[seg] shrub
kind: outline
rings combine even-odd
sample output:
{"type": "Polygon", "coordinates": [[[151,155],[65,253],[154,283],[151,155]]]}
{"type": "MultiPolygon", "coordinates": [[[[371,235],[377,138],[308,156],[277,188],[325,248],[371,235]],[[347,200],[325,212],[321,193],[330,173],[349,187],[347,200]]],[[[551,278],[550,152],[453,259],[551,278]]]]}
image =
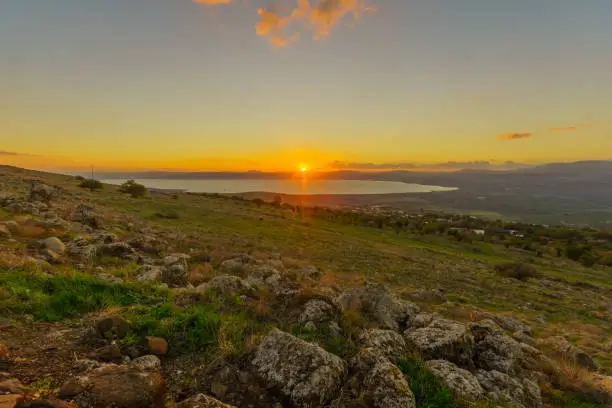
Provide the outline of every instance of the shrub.
{"type": "Polygon", "coordinates": [[[84,177],[79,175],[80,176],[75,176],[75,180],[80,181],[86,180],[85,179],[84,177]]]}
{"type": "Polygon", "coordinates": [[[503,276],[516,279],[522,281],[526,281],[530,278],[534,278],[539,276],[537,269],[532,265],[521,263],[510,262],[506,262],[495,266],[497,273],[503,276]]]}
{"type": "Polygon", "coordinates": [[[169,219],[178,219],[180,218],[180,214],[175,209],[171,208],[165,208],[160,211],[154,214],[156,218],[169,219]]]}
{"type": "Polygon", "coordinates": [[[456,407],[452,394],[432,373],[425,368],[422,361],[412,356],[407,356],[399,361],[398,366],[406,378],[415,397],[417,406],[423,408],[451,408],[456,407]]]}
{"type": "Polygon", "coordinates": [[[586,248],[579,246],[568,246],[565,251],[567,257],[572,260],[577,261],[581,260],[580,259],[587,250],[586,248]]]}
{"type": "Polygon", "coordinates": [[[84,179],[80,182],[79,187],[82,188],[86,188],[91,190],[91,191],[103,189],[103,185],[100,181],[93,179],[84,179]]]}
{"type": "Polygon", "coordinates": [[[121,185],[119,189],[120,193],[130,194],[133,198],[137,198],[144,197],[148,192],[147,188],[143,185],[138,183],[134,180],[128,180],[121,185]]]}

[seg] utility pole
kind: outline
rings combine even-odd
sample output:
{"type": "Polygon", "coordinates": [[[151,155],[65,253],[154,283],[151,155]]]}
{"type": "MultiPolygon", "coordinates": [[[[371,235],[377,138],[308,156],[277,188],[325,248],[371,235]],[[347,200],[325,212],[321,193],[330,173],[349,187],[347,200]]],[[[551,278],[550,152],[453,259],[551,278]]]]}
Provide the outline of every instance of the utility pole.
{"type": "Polygon", "coordinates": [[[93,181],[94,177],[94,167],[93,165],[89,165],[91,166],[91,178],[93,181]]]}

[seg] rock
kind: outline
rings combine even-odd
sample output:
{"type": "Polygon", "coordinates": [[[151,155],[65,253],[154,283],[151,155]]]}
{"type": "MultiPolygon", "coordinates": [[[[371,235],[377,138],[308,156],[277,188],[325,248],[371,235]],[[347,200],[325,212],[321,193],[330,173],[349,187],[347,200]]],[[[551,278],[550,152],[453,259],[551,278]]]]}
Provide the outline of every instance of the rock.
{"type": "Polygon", "coordinates": [[[414,396],[404,376],[398,367],[393,364],[386,358],[372,349],[363,349],[351,361],[351,372],[355,373],[348,381],[349,388],[353,395],[363,401],[365,406],[376,408],[415,408],[416,404],[414,396]]]}
{"type": "Polygon", "coordinates": [[[154,355],[146,355],[137,358],[131,361],[130,365],[143,371],[157,371],[161,369],[161,362],[159,358],[154,355]]]}
{"type": "Polygon", "coordinates": [[[514,318],[509,316],[499,315],[493,315],[493,320],[502,328],[507,331],[512,333],[519,331],[527,334],[531,336],[532,332],[530,327],[527,325],[514,318]]]}
{"type": "Polygon", "coordinates": [[[342,386],[347,371],[344,361],[338,357],[329,353],[318,346],[304,341],[277,329],[273,329],[264,339],[257,349],[252,364],[255,373],[268,388],[272,387],[276,388],[296,406],[303,407],[316,407],[323,406],[334,398],[342,386]]]}
{"type": "Polygon", "coordinates": [[[163,275],[163,282],[167,283],[171,287],[179,287],[187,285],[189,272],[188,260],[190,256],[186,254],[177,253],[164,257],[163,262],[164,266],[163,275]]]}
{"type": "Polygon", "coordinates": [[[482,387],[488,394],[489,398],[497,400],[520,404],[527,408],[538,408],[542,406],[542,401],[539,387],[530,380],[524,379],[522,381],[515,379],[504,373],[493,371],[478,370],[475,375],[482,387]]]}
{"type": "Polygon", "coordinates": [[[7,395],[0,395],[0,407],[3,408],[17,408],[21,403],[24,399],[24,397],[20,394],[9,394],[7,395]]]}
{"type": "Polygon", "coordinates": [[[462,367],[473,368],[474,340],[465,325],[460,323],[445,319],[436,319],[426,327],[412,330],[410,329],[404,333],[404,337],[409,348],[420,354],[426,360],[435,360],[442,359],[450,361],[462,367]]]}
{"type": "Polygon", "coordinates": [[[103,219],[100,215],[96,213],[94,208],[85,204],[79,204],[76,209],[71,220],[81,223],[94,229],[101,229],[104,227],[104,223],[103,219]]]}
{"type": "Polygon", "coordinates": [[[140,282],[162,282],[164,274],[164,271],[162,267],[151,265],[144,265],[140,267],[135,271],[136,280],[140,282]]]}
{"type": "MultiPolygon", "coordinates": [[[[26,402],[18,406],[18,408],[78,408],[76,405],[68,402],[56,399],[38,399],[38,400],[26,402]]],[[[2,407],[1,403],[0,407],[2,407]]]]}
{"type": "Polygon", "coordinates": [[[163,355],[167,354],[168,349],[168,345],[166,340],[162,338],[154,337],[146,337],[147,347],[149,353],[155,355],[163,355]]]}
{"type": "Polygon", "coordinates": [[[426,368],[430,370],[433,374],[455,394],[465,400],[472,402],[479,400],[484,395],[484,391],[477,379],[468,371],[460,368],[448,361],[444,360],[430,360],[425,363],[426,368]]]}
{"type": "Polygon", "coordinates": [[[130,246],[123,242],[114,242],[109,244],[105,244],[99,247],[98,251],[101,255],[118,258],[130,260],[137,260],[138,258],[137,252],[130,246]]]}
{"type": "Polygon", "coordinates": [[[197,291],[213,291],[224,294],[244,294],[249,293],[252,289],[251,285],[239,277],[230,275],[221,275],[212,279],[208,282],[198,286],[197,291]]]}
{"type": "Polygon", "coordinates": [[[41,244],[43,248],[48,249],[60,255],[63,255],[66,251],[66,247],[65,245],[59,238],[55,237],[50,237],[41,241],[41,244]]]}
{"type": "Polygon", "coordinates": [[[213,274],[213,266],[209,263],[203,263],[191,268],[188,274],[188,282],[193,285],[197,286],[205,282],[207,278],[213,274]]]}
{"type": "Polygon", "coordinates": [[[21,394],[25,393],[30,389],[24,385],[16,378],[10,378],[6,379],[0,380],[0,394],[21,394]]]}
{"type": "Polygon", "coordinates": [[[117,316],[110,316],[101,319],[96,322],[96,330],[99,336],[103,338],[112,339],[119,339],[123,338],[130,332],[131,328],[130,324],[121,317],[117,316]]]}
{"type": "Polygon", "coordinates": [[[30,190],[29,194],[28,201],[33,202],[41,202],[47,204],[56,196],[56,190],[52,187],[39,181],[32,181],[30,186],[30,190]]]}
{"type": "Polygon", "coordinates": [[[123,356],[120,349],[118,345],[114,344],[110,344],[99,348],[94,351],[90,356],[91,359],[100,360],[98,361],[106,362],[121,363],[123,360],[123,356]]]}
{"type": "Polygon", "coordinates": [[[74,362],[73,367],[76,373],[82,373],[101,367],[102,365],[103,364],[98,361],[89,359],[79,359],[74,362]]]}
{"type": "Polygon", "coordinates": [[[568,340],[561,336],[553,336],[539,341],[539,344],[550,347],[556,352],[563,355],[563,357],[570,358],[573,362],[590,371],[597,371],[599,368],[597,364],[591,356],[581,349],[570,343],[568,340]]]}
{"type": "Polygon", "coordinates": [[[140,235],[133,238],[129,241],[129,245],[138,250],[145,253],[153,255],[159,255],[163,250],[167,243],[161,240],[154,236],[148,235],[140,235]]]}
{"type": "Polygon", "coordinates": [[[7,226],[3,224],[0,224],[0,238],[5,239],[10,239],[12,236],[11,232],[7,226]]]}
{"type": "MultiPolygon", "coordinates": [[[[8,359],[9,353],[9,349],[7,345],[3,343],[0,343],[0,360],[3,360],[8,359]]],[[[0,299],[3,299],[2,295],[1,297],[0,295],[0,299]]],[[[0,288],[3,289],[5,288],[0,288]]]]}
{"type": "Polygon", "coordinates": [[[401,330],[409,327],[412,321],[417,314],[419,310],[417,306],[410,302],[403,301],[387,291],[383,286],[375,286],[369,285],[364,287],[352,289],[345,292],[340,295],[337,300],[344,310],[354,310],[369,316],[382,329],[401,330]]]}
{"type": "Polygon", "coordinates": [[[436,313],[420,313],[415,316],[412,322],[411,328],[423,328],[428,326],[435,320],[440,319],[443,317],[436,313]]]}
{"type": "Polygon", "coordinates": [[[50,249],[45,248],[41,250],[40,250],[37,256],[43,260],[49,263],[59,263],[61,259],[61,255],[57,253],[50,249]]]}
{"type": "Polygon", "coordinates": [[[237,257],[230,259],[225,260],[220,264],[220,268],[232,274],[244,276],[249,268],[249,265],[255,264],[255,259],[248,255],[244,254],[237,257]]]}
{"type": "Polygon", "coordinates": [[[321,271],[316,267],[312,265],[308,265],[300,270],[300,272],[303,278],[308,279],[315,280],[319,279],[321,275],[321,271]]]}
{"type": "Polygon", "coordinates": [[[359,340],[360,345],[365,348],[372,348],[384,356],[392,361],[397,361],[406,355],[407,351],[407,346],[403,336],[393,330],[369,329],[361,333],[359,340]]]}
{"type": "Polygon", "coordinates": [[[109,283],[119,283],[123,281],[122,279],[116,276],[108,274],[103,273],[99,273],[93,276],[97,277],[96,278],[109,283]]]}
{"type": "Polygon", "coordinates": [[[335,306],[321,299],[311,299],[304,304],[304,309],[297,321],[302,324],[308,322],[319,323],[334,320],[338,315],[339,311],[335,306]]]}
{"type": "Polygon", "coordinates": [[[80,407],[97,408],[163,408],[165,404],[165,381],[158,371],[145,371],[133,366],[120,366],[109,364],[68,380],[61,388],[58,396],[63,399],[69,399],[77,403],[80,407]]]}
{"type": "Polygon", "coordinates": [[[87,263],[91,263],[95,257],[97,253],[98,247],[90,243],[87,239],[83,238],[78,238],[68,243],[67,247],[67,251],[68,255],[81,261],[87,263]]]}
{"type": "Polygon", "coordinates": [[[20,230],[20,226],[19,225],[16,221],[10,220],[9,221],[5,221],[1,223],[0,224],[4,225],[9,231],[12,234],[18,234],[20,230]]]}
{"type": "Polygon", "coordinates": [[[235,408],[235,407],[228,405],[209,396],[202,394],[198,394],[188,399],[176,404],[173,408],[235,408]]]}
{"type": "Polygon", "coordinates": [[[505,334],[495,323],[490,320],[482,320],[484,321],[469,323],[470,330],[474,337],[475,345],[474,361],[477,367],[490,371],[493,370],[512,375],[519,375],[520,366],[523,356],[520,344],[515,340],[505,334]]]}

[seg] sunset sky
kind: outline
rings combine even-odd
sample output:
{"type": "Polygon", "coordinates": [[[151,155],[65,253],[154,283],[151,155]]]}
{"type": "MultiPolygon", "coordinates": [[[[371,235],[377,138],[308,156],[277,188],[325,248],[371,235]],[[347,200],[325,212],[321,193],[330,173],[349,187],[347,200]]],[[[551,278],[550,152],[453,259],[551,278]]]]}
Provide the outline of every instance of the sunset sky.
{"type": "Polygon", "coordinates": [[[488,161],[528,163],[612,158],[612,0],[321,0],[1,0],[0,5],[0,162],[33,168],[72,169],[94,166],[107,169],[272,170],[395,167],[408,163],[429,167],[448,162],[488,161]]]}

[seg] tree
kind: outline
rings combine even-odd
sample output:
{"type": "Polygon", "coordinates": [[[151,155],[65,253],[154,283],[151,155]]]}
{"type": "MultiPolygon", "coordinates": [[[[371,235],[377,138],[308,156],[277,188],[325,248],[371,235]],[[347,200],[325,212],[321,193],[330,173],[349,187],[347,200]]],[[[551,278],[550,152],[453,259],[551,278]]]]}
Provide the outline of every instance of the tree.
{"type": "Polygon", "coordinates": [[[147,188],[143,185],[138,183],[134,180],[129,180],[120,185],[119,191],[122,193],[130,194],[133,198],[137,198],[144,197],[148,192],[147,188]]]}
{"type": "Polygon", "coordinates": [[[100,181],[93,179],[83,179],[79,184],[80,189],[81,188],[86,188],[91,190],[91,191],[103,189],[103,185],[100,181]]]}

